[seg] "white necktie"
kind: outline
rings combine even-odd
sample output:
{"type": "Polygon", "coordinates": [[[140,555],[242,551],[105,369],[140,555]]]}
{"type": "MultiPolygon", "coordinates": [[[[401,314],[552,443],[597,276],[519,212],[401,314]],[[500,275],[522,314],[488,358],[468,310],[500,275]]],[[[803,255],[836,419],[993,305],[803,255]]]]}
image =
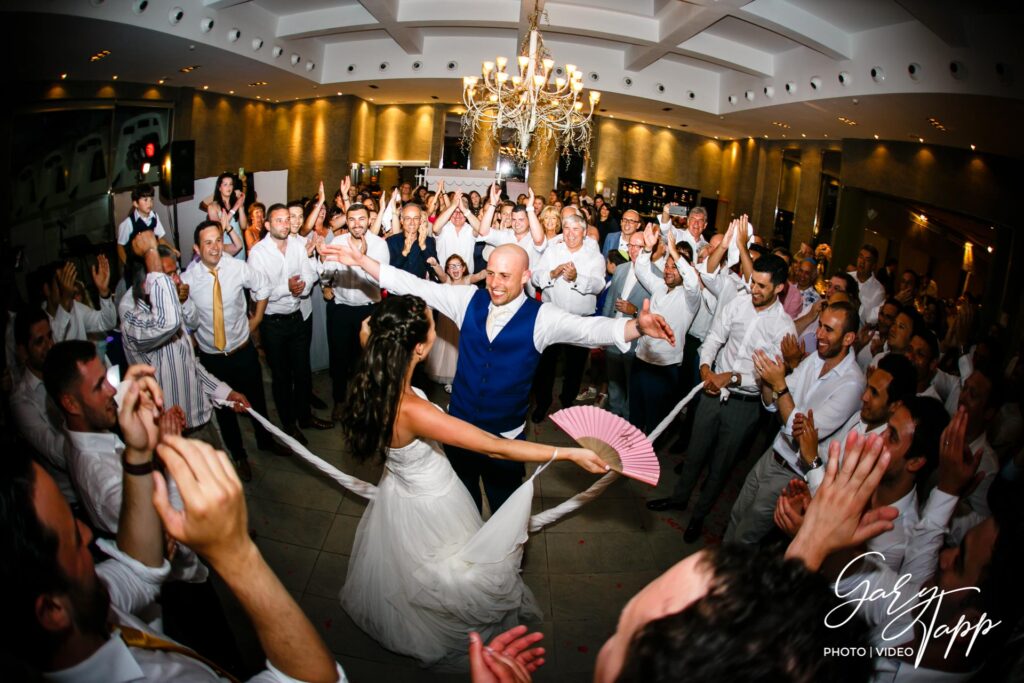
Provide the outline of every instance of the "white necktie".
{"type": "Polygon", "coordinates": [[[489,340],[492,341],[497,334],[507,321],[509,312],[506,306],[491,306],[488,315],[485,326],[486,333],[489,340]]]}

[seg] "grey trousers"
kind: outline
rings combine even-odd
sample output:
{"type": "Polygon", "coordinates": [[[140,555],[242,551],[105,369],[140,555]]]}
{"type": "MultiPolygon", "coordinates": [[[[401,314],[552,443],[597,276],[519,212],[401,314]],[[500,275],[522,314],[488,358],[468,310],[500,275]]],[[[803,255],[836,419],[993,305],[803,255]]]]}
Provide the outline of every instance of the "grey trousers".
{"type": "Polygon", "coordinates": [[[211,413],[211,419],[205,423],[191,430],[187,430],[183,436],[205,442],[218,450],[227,451],[219,429],[211,413]]]}
{"type": "Polygon", "coordinates": [[[738,497],[731,511],[729,524],[725,533],[723,541],[750,544],[757,544],[774,526],[773,516],[778,497],[791,480],[799,476],[793,469],[781,466],[775,459],[770,445],[749,473],[738,497]]]}
{"type": "Polygon", "coordinates": [[[739,450],[756,428],[762,406],[760,400],[744,401],[732,398],[723,404],[716,396],[702,394],[697,405],[692,433],[682,471],[672,496],[678,503],[687,503],[706,463],[709,470],[706,482],[692,514],[694,518],[706,517],[720,494],[730,472],[740,456],[739,450]]]}
{"type": "Polygon", "coordinates": [[[608,388],[609,410],[614,414],[629,420],[629,410],[628,389],[632,363],[635,357],[633,353],[623,354],[614,350],[610,347],[605,350],[606,366],[608,381],[608,388]]]}

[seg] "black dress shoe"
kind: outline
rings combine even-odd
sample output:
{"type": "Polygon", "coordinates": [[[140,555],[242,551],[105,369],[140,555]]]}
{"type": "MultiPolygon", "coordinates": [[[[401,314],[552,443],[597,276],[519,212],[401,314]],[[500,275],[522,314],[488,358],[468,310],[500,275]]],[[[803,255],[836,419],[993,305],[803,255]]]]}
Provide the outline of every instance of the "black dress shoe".
{"type": "Polygon", "coordinates": [[[683,539],[685,543],[690,544],[694,543],[701,537],[703,526],[704,518],[694,517],[690,521],[684,533],[683,539]]]}
{"type": "Polygon", "coordinates": [[[315,409],[319,410],[323,410],[327,409],[327,404],[315,394],[311,393],[310,398],[310,405],[315,409]]]}
{"type": "Polygon", "coordinates": [[[331,429],[335,424],[331,421],[322,419],[312,415],[311,416],[299,421],[299,427],[306,429],[314,428],[312,429],[324,430],[331,429]]]}
{"type": "Polygon", "coordinates": [[[670,510],[686,510],[687,504],[676,500],[672,498],[658,498],[646,502],[646,507],[650,510],[658,512],[670,510]]]}

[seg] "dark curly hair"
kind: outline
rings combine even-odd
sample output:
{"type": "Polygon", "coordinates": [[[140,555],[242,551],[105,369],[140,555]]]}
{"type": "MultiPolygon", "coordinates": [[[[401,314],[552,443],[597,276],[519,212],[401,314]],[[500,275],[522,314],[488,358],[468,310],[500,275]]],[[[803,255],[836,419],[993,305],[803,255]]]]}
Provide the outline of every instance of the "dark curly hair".
{"type": "Polygon", "coordinates": [[[633,637],[618,683],[644,683],[744,681],[811,683],[818,681],[867,683],[874,670],[871,657],[831,657],[826,649],[869,647],[867,624],[857,615],[839,628],[829,628],[825,623],[826,614],[838,603],[825,578],[808,570],[800,560],[787,560],[776,550],[728,543],[716,549],[707,549],[702,561],[712,574],[707,594],[679,612],[648,623],[633,637]]]}
{"type": "Polygon", "coordinates": [[[360,461],[384,458],[391,439],[401,397],[404,380],[415,346],[427,339],[430,326],[425,300],[415,296],[398,296],[392,295],[382,300],[369,319],[370,334],[354,375],[348,385],[345,402],[345,418],[342,422],[342,430],[354,457],[360,461]]]}

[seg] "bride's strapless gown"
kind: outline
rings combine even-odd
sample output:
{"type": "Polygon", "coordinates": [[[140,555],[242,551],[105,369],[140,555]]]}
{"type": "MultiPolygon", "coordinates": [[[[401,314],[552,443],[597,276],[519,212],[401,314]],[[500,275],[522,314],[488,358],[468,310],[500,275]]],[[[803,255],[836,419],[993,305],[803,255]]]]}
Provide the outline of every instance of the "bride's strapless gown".
{"type": "Polygon", "coordinates": [[[387,649],[417,658],[423,665],[450,668],[465,668],[469,631],[478,631],[486,644],[494,635],[525,621],[540,621],[542,616],[534,596],[521,579],[520,568],[533,494],[533,477],[527,480],[485,524],[468,492],[458,478],[440,446],[434,441],[416,440],[406,446],[389,449],[383,475],[375,499],[370,502],[357,529],[346,581],[340,595],[342,606],[357,624],[387,649]]]}

